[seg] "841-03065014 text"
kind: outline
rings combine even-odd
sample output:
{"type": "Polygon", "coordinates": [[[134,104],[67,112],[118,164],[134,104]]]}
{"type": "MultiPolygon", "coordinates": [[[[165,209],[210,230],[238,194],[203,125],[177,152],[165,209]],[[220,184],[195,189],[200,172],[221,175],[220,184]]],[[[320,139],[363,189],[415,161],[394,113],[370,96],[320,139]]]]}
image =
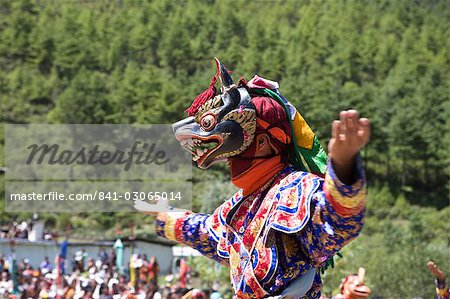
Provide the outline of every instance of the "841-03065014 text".
{"type": "Polygon", "coordinates": [[[135,200],[159,201],[157,200],[174,201],[179,201],[183,199],[182,192],[148,191],[150,192],[138,191],[114,192],[108,191],[94,191],[90,193],[72,193],[66,194],[62,192],[50,191],[51,192],[41,193],[34,192],[28,193],[11,193],[9,197],[9,201],[97,201],[95,200],[102,201],[135,200]]]}

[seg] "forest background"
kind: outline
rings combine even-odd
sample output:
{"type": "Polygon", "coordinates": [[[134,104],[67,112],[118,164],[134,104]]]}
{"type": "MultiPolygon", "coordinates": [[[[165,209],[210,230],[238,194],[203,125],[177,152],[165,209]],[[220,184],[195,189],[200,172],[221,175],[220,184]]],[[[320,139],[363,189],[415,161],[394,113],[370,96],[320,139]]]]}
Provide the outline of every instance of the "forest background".
{"type": "MultiPolygon", "coordinates": [[[[328,270],[324,277],[324,292],[335,293],[342,278],[362,266],[366,267],[368,284],[375,295],[390,298],[434,297],[433,280],[426,268],[426,261],[433,259],[450,274],[449,244],[450,108],[450,2],[443,0],[279,1],[150,1],[0,0],[0,107],[2,126],[6,123],[97,123],[130,124],[172,123],[184,117],[183,111],[197,94],[206,88],[214,71],[211,57],[216,56],[232,71],[235,78],[242,76],[249,79],[255,74],[280,82],[280,91],[299,109],[325,145],[330,137],[330,125],[341,109],[355,108],[372,121],[373,139],[363,152],[369,183],[369,195],[366,223],[361,236],[342,251],[344,258],[336,260],[336,269],[328,270]]],[[[42,218],[62,232],[70,222],[75,238],[111,238],[119,226],[125,228],[134,222],[138,234],[152,238],[154,234],[153,217],[132,213],[105,213],[101,214],[41,214],[42,218]]],[[[194,211],[210,212],[234,192],[225,167],[220,166],[206,172],[194,171],[194,211]]],[[[205,287],[217,279],[228,290],[228,269],[212,267],[212,262],[202,258],[190,261],[193,267],[201,276],[205,287]]],[[[0,224],[31,217],[25,213],[7,214],[1,204],[0,224]]],[[[4,131],[0,128],[1,154],[0,166],[4,166],[4,131]]],[[[3,201],[4,176],[0,175],[0,195],[3,201]]]]}

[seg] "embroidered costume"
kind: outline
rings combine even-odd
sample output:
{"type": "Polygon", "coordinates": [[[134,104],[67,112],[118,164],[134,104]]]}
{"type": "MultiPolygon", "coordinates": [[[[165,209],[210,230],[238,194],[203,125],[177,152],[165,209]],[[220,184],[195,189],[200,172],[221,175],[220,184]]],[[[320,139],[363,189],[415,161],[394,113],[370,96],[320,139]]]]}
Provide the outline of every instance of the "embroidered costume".
{"type": "Polygon", "coordinates": [[[210,87],[196,99],[188,111],[189,117],[173,125],[175,135],[185,149],[192,152],[194,160],[200,168],[207,168],[216,162],[225,160],[229,162],[232,181],[240,190],[210,215],[194,213],[189,211],[159,213],[156,222],[158,235],[188,245],[220,263],[229,266],[232,285],[238,298],[261,298],[273,296],[277,298],[319,298],[321,285],[320,269],[346,244],[356,237],[362,228],[365,207],[366,183],[361,160],[357,157],[354,183],[350,185],[343,184],[336,175],[332,163],[326,161],[326,156],[316,137],[297,110],[278,92],[278,83],[255,76],[250,82],[243,80],[235,85],[225,67],[216,59],[218,71],[211,81],[210,87]],[[256,156],[256,135],[269,134],[272,154],[265,156],[256,156]],[[215,84],[218,78],[221,82],[221,94],[216,95],[215,84]]]}

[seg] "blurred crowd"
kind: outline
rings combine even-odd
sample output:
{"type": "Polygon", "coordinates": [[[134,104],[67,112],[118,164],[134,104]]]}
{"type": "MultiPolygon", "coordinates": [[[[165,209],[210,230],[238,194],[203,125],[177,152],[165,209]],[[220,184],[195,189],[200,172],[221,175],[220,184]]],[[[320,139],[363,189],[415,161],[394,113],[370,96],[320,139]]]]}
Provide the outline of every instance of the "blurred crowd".
{"type": "MultiPolygon", "coordinates": [[[[71,259],[66,261],[58,259],[53,264],[47,256],[39,263],[39,267],[33,267],[28,258],[17,262],[11,255],[7,258],[0,253],[0,299],[9,298],[39,299],[43,298],[68,299],[152,299],[221,299],[222,295],[217,291],[218,286],[213,289],[197,289],[187,287],[189,278],[189,268],[183,258],[177,263],[179,270],[175,275],[172,274],[159,279],[159,266],[155,257],[149,257],[145,254],[133,254],[128,265],[119,270],[115,263],[115,254],[113,249],[109,255],[103,248],[99,253],[97,259],[88,256],[84,250],[78,251],[71,259]],[[64,273],[64,263],[70,263],[71,273],[64,273]]],[[[365,272],[364,268],[360,268],[357,274],[353,274],[346,277],[339,288],[341,292],[331,299],[362,299],[370,297],[371,291],[364,283],[365,272]]],[[[437,299],[450,299],[445,274],[434,262],[430,261],[428,267],[431,273],[435,278],[437,299]]],[[[322,295],[321,299],[329,299],[329,297],[322,295]]]]}
{"type": "MultiPolygon", "coordinates": [[[[18,263],[11,256],[7,258],[0,254],[0,299],[9,298],[39,299],[43,298],[68,299],[159,299],[221,299],[222,295],[217,290],[188,288],[185,283],[189,276],[183,278],[181,276],[189,271],[189,267],[183,267],[181,262],[179,273],[158,280],[159,272],[158,262],[155,257],[148,258],[146,254],[134,254],[126,269],[118,269],[115,264],[114,250],[108,255],[104,249],[100,251],[97,260],[89,256],[82,250],[75,253],[70,261],[72,270],[70,274],[63,273],[64,261],[58,260],[53,264],[47,256],[36,268],[32,266],[29,259],[24,259],[18,263]]],[[[365,272],[364,268],[360,268],[358,273],[347,276],[342,282],[339,293],[332,299],[363,299],[370,296],[371,290],[364,283],[365,272]]],[[[438,268],[434,262],[430,261],[427,266],[435,278],[437,299],[449,299],[449,293],[444,272],[438,268]]],[[[329,297],[322,295],[321,299],[328,299],[329,297]]]]}
{"type": "Polygon", "coordinates": [[[201,299],[218,299],[223,298],[220,294],[211,290],[188,289],[185,285],[181,286],[180,281],[172,275],[162,281],[161,285],[158,285],[159,266],[155,257],[148,258],[145,254],[141,255],[135,254],[132,261],[126,269],[117,269],[112,254],[108,255],[105,251],[100,252],[98,259],[89,258],[85,252],[79,251],[74,256],[71,261],[72,270],[71,274],[63,274],[62,269],[57,267],[47,257],[40,263],[39,267],[33,267],[28,259],[24,259],[17,264],[10,258],[0,257],[0,270],[1,274],[0,287],[0,298],[42,298],[85,299],[89,298],[110,299],[123,299],[128,298],[145,299],[149,298],[186,299],[190,298],[201,299]]]}
{"type": "MultiPolygon", "coordinates": [[[[32,233],[35,221],[31,219],[19,222],[15,222],[10,223],[7,227],[0,229],[0,239],[28,239],[32,233]]],[[[56,238],[55,234],[47,230],[43,230],[40,235],[35,237],[40,240],[53,240],[56,238]]]]}

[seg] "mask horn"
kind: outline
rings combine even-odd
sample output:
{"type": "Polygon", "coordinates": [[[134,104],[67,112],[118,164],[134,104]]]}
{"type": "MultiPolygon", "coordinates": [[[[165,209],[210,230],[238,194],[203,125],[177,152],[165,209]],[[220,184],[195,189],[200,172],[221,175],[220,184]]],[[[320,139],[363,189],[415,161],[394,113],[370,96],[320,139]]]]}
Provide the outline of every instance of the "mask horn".
{"type": "Polygon", "coordinates": [[[226,88],[232,85],[233,83],[233,81],[227,70],[223,64],[221,63],[217,57],[214,58],[216,64],[218,76],[220,80],[221,84],[221,89],[226,88]]]}

